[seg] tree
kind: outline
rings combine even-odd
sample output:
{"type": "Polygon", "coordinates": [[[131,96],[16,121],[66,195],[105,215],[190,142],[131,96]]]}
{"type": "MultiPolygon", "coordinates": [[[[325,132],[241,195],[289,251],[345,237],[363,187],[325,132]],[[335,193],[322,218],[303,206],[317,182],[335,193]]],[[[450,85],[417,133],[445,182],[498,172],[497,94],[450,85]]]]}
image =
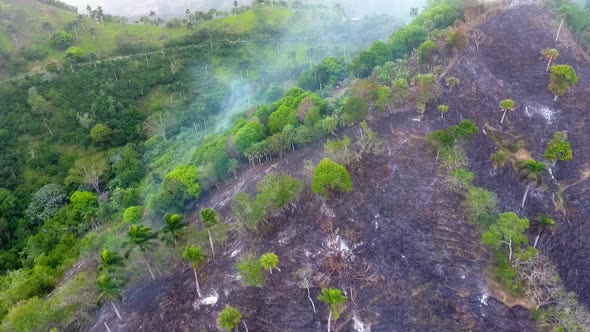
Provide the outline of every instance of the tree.
{"type": "Polygon", "coordinates": [[[557,160],[568,161],[572,159],[573,155],[570,144],[567,140],[567,135],[565,131],[555,132],[553,139],[549,143],[547,148],[544,154],[544,158],[552,162],[552,166],[555,167],[557,160]]]}
{"type": "Polygon", "coordinates": [[[187,199],[199,198],[201,192],[201,188],[198,182],[198,178],[197,167],[193,165],[183,165],[181,164],[168,173],[165,177],[160,189],[161,198],[163,201],[164,205],[179,204],[181,208],[187,199]]]}
{"type": "Polygon", "coordinates": [[[212,256],[214,259],[214,249],[213,240],[210,232],[210,228],[211,228],[218,224],[220,220],[219,214],[212,208],[204,208],[200,210],[200,217],[203,224],[207,231],[212,252],[212,256]]]}
{"type": "Polygon", "coordinates": [[[358,146],[360,154],[368,153],[373,154],[378,154],[382,152],[383,148],[382,141],[378,139],[376,132],[371,129],[365,121],[362,121],[356,131],[356,139],[355,145],[358,146]]]}
{"type": "Polygon", "coordinates": [[[282,209],[295,200],[299,195],[303,188],[303,186],[299,180],[286,174],[269,173],[257,183],[256,190],[257,192],[256,201],[263,210],[266,211],[270,208],[275,210],[282,209]]]}
{"type": "Polygon", "coordinates": [[[237,131],[234,137],[234,141],[237,149],[239,152],[244,153],[252,146],[257,143],[263,140],[266,136],[266,130],[264,126],[257,122],[251,121],[247,123],[241,128],[237,131]]]}
{"type": "Polygon", "coordinates": [[[414,77],[414,83],[416,87],[415,93],[416,105],[420,114],[423,115],[425,111],[427,103],[436,98],[440,95],[440,90],[437,88],[435,75],[431,74],[419,74],[414,77]]]}
{"type": "Polygon", "coordinates": [[[332,319],[337,320],[339,316],[343,309],[343,305],[347,302],[347,297],[343,295],[341,289],[329,288],[322,288],[321,293],[317,298],[320,301],[328,305],[329,307],[328,324],[327,331],[330,332],[331,330],[331,323],[332,319]]]}
{"type": "Polygon", "coordinates": [[[167,243],[172,243],[176,246],[180,231],[188,225],[184,220],[183,215],[179,214],[171,213],[167,213],[164,217],[165,225],[162,229],[163,234],[163,238],[167,243]]]}
{"type": "Polygon", "coordinates": [[[183,253],[183,258],[191,263],[194,275],[196,288],[198,296],[202,297],[198,279],[197,268],[205,259],[206,257],[205,253],[202,250],[200,246],[189,245],[185,249],[183,253]]]}
{"type": "Polygon", "coordinates": [[[352,191],[352,182],[349,175],[344,166],[336,163],[325,157],[318,165],[315,171],[312,182],[312,190],[314,193],[319,194],[324,197],[327,197],[329,191],[337,189],[347,192],[352,191]]]}
{"type": "Polygon", "coordinates": [[[242,316],[239,310],[233,307],[226,305],[224,309],[219,313],[217,320],[217,324],[219,328],[225,331],[230,331],[238,327],[241,320],[242,316]]]}
{"type": "Polygon", "coordinates": [[[346,101],[342,108],[342,112],[341,119],[342,123],[346,125],[353,125],[358,123],[366,119],[369,111],[369,106],[366,100],[360,97],[350,96],[346,101]]]}
{"type": "Polygon", "coordinates": [[[558,97],[563,95],[576,85],[579,79],[574,69],[569,65],[555,65],[550,67],[551,72],[550,79],[549,89],[554,95],[554,101],[557,101],[558,97]]]}
{"type": "Polygon", "coordinates": [[[67,196],[63,187],[56,184],[51,183],[44,186],[35,193],[31,199],[28,207],[26,211],[26,215],[30,223],[35,226],[43,223],[53,217],[67,202],[67,196]]]}
{"type": "Polygon", "coordinates": [[[143,125],[144,130],[147,135],[151,137],[159,135],[165,140],[167,139],[167,131],[172,122],[172,118],[168,112],[157,112],[148,116],[143,125]]]}
{"type": "Polygon", "coordinates": [[[279,262],[279,258],[276,254],[271,252],[272,253],[267,253],[263,254],[260,258],[260,263],[262,267],[262,268],[270,270],[269,271],[271,275],[272,273],[272,269],[277,269],[277,266],[279,262]]]}
{"type": "Polygon", "coordinates": [[[529,220],[524,218],[522,219],[512,212],[507,212],[499,215],[498,219],[482,236],[482,240],[485,244],[499,247],[503,244],[507,245],[509,249],[509,262],[512,262],[514,247],[520,252],[520,246],[527,243],[528,239],[525,233],[529,226],[529,220]]]}
{"type": "Polygon", "coordinates": [[[111,274],[114,272],[115,268],[121,267],[125,266],[124,262],[124,258],[116,252],[105,249],[101,252],[100,259],[100,264],[98,268],[99,272],[105,272],[111,274]]]}
{"type": "Polygon", "coordinates": [[[65,55],[65,57],[72,60],[76,62],[82,60],[84,57],[84,51],[79,47],[70,47],[66,50],[65,55]]]}
{"type": "Polygon", "coordinates": [[[52,46],[53,46],[57,49],[61,50],[65,50],[73,44],[73,36],[69,33],[65,31],[59,31],[61,32],[54,33],[51,37],[50,41],[52,46]]]}
{"type": "Polygon", "coordinates": [[[449,87],[449,92],[451,92],[455,86],[459,85],[460,82],[459,79],[453,76],[448,76],[445,80],[447,87],[449,87]]]}
{"type": "Polygon", "coordinates": [[[157,239],[157,234],[150,228],[146,226],[140,225],[131,225],[131,226],[128,232],[128,236],[127,240],[123,243],[123,247],[128,249],[127,250],[124,256],[128,259],[130,252],[137,248],[139,250],[142,257],[148,269],[152,279],[155,280],[155,276],[145,255],[145,252],[151,250],[154,245],[153,240],[157,239]]]}
{"type": "Polygon", "coordinates": [[[416,52],[416,56],[419,63],[423,65],[429,65],[432,63],[434,56],[438,50],[437,46],[434,42],[430,40],[426,40],[417,48],[416,52]]]}
{"type": "Polygon", "coordinates": [[[91,185],[99,195],[101,194],[100,187],[100,178],[106,173],[109,168],[109,166],[105,158],[99,154],[95,154],[79,159],[69,171],[69,175],[66,179],[66,183],[70,183],[74,182],[91,185]]]}
{"type": "Polygon", "coordinates": [[[128,223],[133,224],[139,223],[141,221],[143,214],[143,207],[141,206],[132,206],[125,209],[125,210],[123,214],[123,220],[128,223]]]}
{"type": "Polygon", "coordinates": [[[419,9],[418,7],[411,7],[410,10],[410,17],[416,17],[418,15],[419,9]]]}
{"type": "Polygon", "coordinates": [[[507,111],[514,111],[515,107],[515,104],[513,100],[509,99],[505,99],[500,102],[499,107],[503,112],[503,115],[500,123],[502,124],[503,122],[507,111]]]}
{"type": "Polygon", "coordinates": [[[533,247],[536,248],[539,239],[542,234],[545,230],[551,230],[556,224],[555,220],[546,214],[544,214],[537,217],[537,222],[539,229],[536,238],[535,238],[533,247]]]}
{"type": "Polygon", "coordinates": [[[521,207],[524,207],[525,202],[527,197],[530,190],[533,185],[540,186],[543,181],[543,174],[546,170],[546,163],[538,162],[534,160],[528,160],[519,167],[519,170],[522,178],[527,182],[527,186],[525,192],[523,196],[521,207]]]}
{"type": "Polygon", "coordinates": [[[97,300],[98,303],[105,301],[110,303],[117,316],[119,320],[123,320],[121,315],[117,307],[116,308],[115,302],[120,301],[122,298],[120,291],[121,289],[121,284],[118,282],[108,274],[105,273],[98,276],[97,281],[97,285],[100,291],[100,294],[97,300]]]}
{"type": "Polygon", "coordinates": [[[391,108],[390,106],[393,100],[393,94],[391,88],[390,88],[386,86],[383,86],[379,87],[377,92],[378,96],[376,103],[376,107],[380,110],[379,111],[383,112],[386,108],[391,112],[391,108]]]}
{"type": "Polygon", "coordinates": [[[492,154],[491,159],[494,169],[496,169],[501,168],[505,166],[510,157],[510,154],[504,150],[500,150],[492,154]]]}
{"type": "Polygon", "coordinates": [[[264,276],[262,272],[263,270],[260,260],[253,255],[248,255],[240,260],[237,265],[237,270],[243,285],[253,287],[261,287],[264,283],[264,276]]]}
{"type": "Polygon", "coordinates": [[[91,130],[90,135],[92,140],[96,143],[105,143],[109,141],[111,139],[112,131],[108,126],[101,123],[99,123],[94,126],[91,130]]]}
{"type": "Polygon", "coordinates": [[[441,118],[444,118],[444,114],[448,112],[449,111],[449,107],[446,105],[440,105],[439,104],[438,109],[441,113],[441,118]]]}
{"type": "Polygon", "coordinates": [[[544,60],[548,61],[546,69],[546,72],[549,71],[552,61],[556,60],[560,55],[557,49],[550,49],[549,48],[541,50],[541,54],[544,60]]]}

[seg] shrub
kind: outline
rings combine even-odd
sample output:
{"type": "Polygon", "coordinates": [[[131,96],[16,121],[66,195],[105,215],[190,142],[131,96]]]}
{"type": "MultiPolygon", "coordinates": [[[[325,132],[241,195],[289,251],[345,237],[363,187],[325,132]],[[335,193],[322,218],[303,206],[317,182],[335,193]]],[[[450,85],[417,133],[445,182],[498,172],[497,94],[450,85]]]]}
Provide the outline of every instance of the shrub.
{"type": "Polygon", "coordinates": [[[349,175],[344,166],[336,163],[325,157],[318,165],[315,171],[312,182],[312,191],[325,197],[327,196],[329,191],[337,189],[343,191],[348,192],[352,191],[352,182],[349,175]]]}
{"type": "Polygon", "coordinates": [[[253,255],[248,255],[241,260],[237,265],[237,270],[243,284],[243,285],[253,287],[261,287],[264,283],[264,279],[263,268],[261,264],[259,259],[253,255]]]}
{"type": "Polygon", "coordinates": [[[237,328],[241,320],[241,314],[239,310],[233,307],[227,305],[219,314],[217,320],[217,324],[219,328],[226,331],[230,331],[237,328]]]}
{"type": "Polygon", "coordinates": [[[65,31],[61,31],[53,34],[50,40],[52,46],[53,46],[57,49],[64,50],[71,46],[73,43],[73,38],[71,34],[65,31]]]}
{"type": "Polygon", "coordinates": [[[143,207],[139,206],[132,206],[125,209],[125,210],[123,214],[123,220],[128,223],[135,224],[140,222],[142,218],[143,212],[143,207]]]}

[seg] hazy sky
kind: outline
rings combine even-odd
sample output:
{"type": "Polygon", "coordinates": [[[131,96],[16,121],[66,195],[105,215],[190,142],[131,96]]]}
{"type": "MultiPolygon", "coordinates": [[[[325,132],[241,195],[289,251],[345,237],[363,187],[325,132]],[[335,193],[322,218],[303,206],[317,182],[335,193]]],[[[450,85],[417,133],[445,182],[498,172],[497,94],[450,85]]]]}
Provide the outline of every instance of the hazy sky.
{"type": "MultiPolygon", "coordinates": [[[[155,10],[158,14],[166,16],[179,16],[183,15],[186,8],[193,10],[207,10],[210,8],[231,8],[233,0],[61,0],[77,6],[80,11],[84,11],[87,4],[94,8],[98,5],[102,5],[105,12],[117,15],[135,17],[148,14],[150,10],[155,10]]],[[[395,16],[397,18],[407,18],[410,7],[422,7],[426,0],[314,0],[317,2],[323,2],[327,5],[332,5],[337,2],[341,3],[349,15],[354,16],[362,16],[368,14],[384,13],[395,16]]],[[[253,0],[237,0],[241,4],[249,4],[253,0]]]]}

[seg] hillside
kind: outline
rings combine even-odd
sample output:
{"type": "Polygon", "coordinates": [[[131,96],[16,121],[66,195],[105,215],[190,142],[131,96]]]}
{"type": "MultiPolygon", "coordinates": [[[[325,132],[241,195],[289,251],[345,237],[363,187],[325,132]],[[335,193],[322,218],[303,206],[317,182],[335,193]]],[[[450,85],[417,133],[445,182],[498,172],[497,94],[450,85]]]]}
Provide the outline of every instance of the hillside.
{"type": "MultiPolygon", "coordinates": [[[[302,269],[312,270],[311,299],[316,299],[322,287],[335,285],[346,293],[348,304],[333,328],[344,331],[458,331],[531,331],[540,329],[528,310],[533,307],[525,295],[508,295],[497,283],[496,253],[485,248],[480,241],[482,226],[472,220],[463,208],[466,194],[455,190],[440,167],[443,162],[425,139],[428,133],[456,124],[462,119],[472,119],[481,130],[464,146],[467,159],[462,165],[474,173],[473,184],[497,195],[498,212],[512,211],[532,220],[528,236],[532,240],[540,230],[534,223],[537,215],[548,214],[558,221],[555,231],[542,236],[537,248],[541,254],[551,256],[567,289],[575,292],[583,302],[588,303],[587,242],[589,210],[588,169],[590,152],[583,142],[590,132],[584,106],[587,102],[588,73],[580,69],[590,64],[569,33],[563,31],[557,44],[554,37],[559,24],[550,14],[535,6],[519,6],[501,10],[480,26],[470,28],[483,34],[478,46],[473,41],[445,71],[446,75],[459,78],[459,88],[444,88],[441,98],[430,102],[421,120],[410,105],[395,110],[394,114],[370,113],[368,123],[384,144],[381,154],[362,154],[362,159],[349,165],[353,186],[353,193],[341,193],[324,200],[306,190],[292,205],[271,215],[255,235],[237,235],[199,270],[203,299],[199,300],[192,284],[192,270],[180,267],[176,273],[164,273],[158,280],[133,287],[126,293],[121,309],[125,319],[121,322],[105,306],[91,330],[100,332],[104,322],[118,330],[156,329],[183,330],[215,330],[217,314],[228,304],[241,309],[244,325],[238,330],[270,331],[317,331],[325,328],[327,311],[319,301],[316,314],[297,278],[302,269]],[[573,161],[559,163],[545,179],[545,184],[532,192],[525,208],[519,206],[525,187],[511,161],[496,170],[490,158],[498,150],[512,149],[515,166],[520,157],[542,159],[546,144],[556,131],[566,130],[575,154],[573,161]],[[555,103],[547,87],[549,76],[539,55],[540,49],[556,46],[560,51],[559,64],[571,64],[580,74],[579,86],[555,103]],[[280,258],[279,271],[269,275],[263,287],[242,287],[234,266],[248,253],[259,254],[274,251],[280,258]],[[512,98],[518,106],[501,126],[498,104],[503,98],[512,98]],[[446,103],[451,111],[442,120],[436,107],[446,103]]],[[[231,197],[241,192],[255,193],[256,183],[269,173],[283,172],[309,182],[307,163],[315,165],[324,157],[323,146],[317,145],[252,168],[194,205],[191,221],[199,227],[198,209],[202,207],[214,207],[226,221],[237,217],[230,205],[231,197]]],[[[345,129],[337,134],[355,137],[355,129],[345,129]]],[[[588,322],[579,321],[582,331],[588,322]]]]}
{"type": "MultiPolygon", "coordinates": [[[[86,56],[82,61],[94,58],[104,59],[114,56],[132,54],[160,49],[170,43],[175,44],[187,37],[202,32],[210,38],[212,34],[217,41],[228,39],[252,39],[273,41],[293,34],[299,36],[312,34],[316,35],[321,22],[312,8],[304,8],[296,10],[269,6],[241,7],[237,16],[219,12],[219,18],[210,18],[198,21],[193,17],[180,13],[178,18],[154,23],[158,17],[145,17],[145,23],[127,22],[126,18],[104,14],[104,22],[87,14],[78,15],[69,11],[34,0],[1,0],[0,5],[0,49],[6,52],[0,64],[0,78],[31,70],[42,71],[47,63],[60,63],[65,55],[65,50],[70,46],[80,47],[86,56]],[[51,37],[63,30],[69,32],[72,42],[63,48],[52,45],[51,37]],[[188,29],[187,16],[191,21],[191,29],[188,29]],[[271,36],[266,34],[271,31],[271,36]]],[[[303,41],[299,50],[317,46],[315,42],[303,41]]],[[[337,23],[331,16],[327,21],[330,26],[337,23]]],[[[304,52],[298,52],[301,61],[305,61],[304,52]]]]}
{"type": "MultiPolygon", "coordinates": [[[[343,21],[340,7],[316,8],[264,3],[236,9],[236,15],[192,13],[193,32],[148,48],[139,36],[120,44],[120,35],[115,37],[116,56],[100,57],[74,46],[65,57],[37,71],[0,82],[0,220],[0,331],[198,331],[202,330],[275,331],[590,331],[588,237],[590,168],[586,106],[590,79],[584,38],[590,31],[590,14],[567,0],[498,2],[441,0],[411,11],[412,22],[393,31],[393,22],[385,16],[343,21]]],[[[164,30],[154,14],[147,25],[164,30]]],[[[22,55],[20,50],[1,59],[9,62],[22,55]]]]}

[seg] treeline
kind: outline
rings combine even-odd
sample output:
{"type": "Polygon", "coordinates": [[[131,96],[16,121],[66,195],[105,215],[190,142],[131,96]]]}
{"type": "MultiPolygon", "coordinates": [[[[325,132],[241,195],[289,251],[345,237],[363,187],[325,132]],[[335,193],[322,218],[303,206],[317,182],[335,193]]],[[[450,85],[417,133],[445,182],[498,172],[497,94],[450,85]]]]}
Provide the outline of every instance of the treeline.
{"type": "Polygon", "coordinates": [[[37,0],[37,1],[59,8],[72,12],[77,14],[78,12],[77,7],[58,0],[37,0]]]}
{"type": "Polygon", "coordinates": [[[569,0],[552,0],[547,2],[546,6],[560,16],[564,21],[573,34],[577,41],[581,43],[587,51],[590,46],[590,3],[586,2],[584,7],[577,3],[569,0]]]}

